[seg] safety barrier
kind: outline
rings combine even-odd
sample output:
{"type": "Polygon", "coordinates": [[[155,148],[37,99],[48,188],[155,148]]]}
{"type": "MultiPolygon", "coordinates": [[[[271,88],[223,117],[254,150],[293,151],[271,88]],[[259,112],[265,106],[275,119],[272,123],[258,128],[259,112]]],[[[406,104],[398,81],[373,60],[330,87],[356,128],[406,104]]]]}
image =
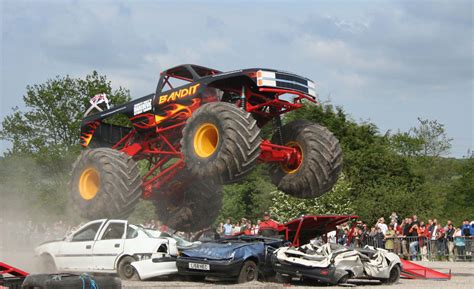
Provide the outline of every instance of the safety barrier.
{"type": "Polygon", "coordinates": [[[349,245],[355,247],[363,247],[366,245],[372,246],[375,248],[382,248],[393,252],[405,259],[423,261],[474,261],[474,240],[472,236],[466,237],[454,237],[451,241],[445,238],[435,239],[431,239],[427,237],[402,237],[384,238],[381,236],[371,236],[364,238],[358,238],[352,241],[349,245]]]}

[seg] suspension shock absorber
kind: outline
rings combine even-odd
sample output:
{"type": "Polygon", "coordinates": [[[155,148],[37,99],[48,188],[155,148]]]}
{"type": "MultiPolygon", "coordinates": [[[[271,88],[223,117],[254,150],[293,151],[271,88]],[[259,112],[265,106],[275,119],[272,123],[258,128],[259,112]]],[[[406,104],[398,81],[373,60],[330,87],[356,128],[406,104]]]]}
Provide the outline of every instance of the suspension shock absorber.
{"type": "Polygon", "coordinates": [[[275,115],[272,120],[274,134],[276,133],[278,136],[279,145],[283,145],[283,140],[281,130],[282,125],[281,120],[281,118],[279,114],[276,113],[278,113],[278,109],[272,106],[271,108],[270,106],[270,112],[275,114],[275,115]]]}
{"type": "Polygon", "coordinates": [[[246,99],[245,90],[245,86],[242,86],[242,91],[240,99],[241,97],[241,106],[245,111],[246,109],[246,99]]]}

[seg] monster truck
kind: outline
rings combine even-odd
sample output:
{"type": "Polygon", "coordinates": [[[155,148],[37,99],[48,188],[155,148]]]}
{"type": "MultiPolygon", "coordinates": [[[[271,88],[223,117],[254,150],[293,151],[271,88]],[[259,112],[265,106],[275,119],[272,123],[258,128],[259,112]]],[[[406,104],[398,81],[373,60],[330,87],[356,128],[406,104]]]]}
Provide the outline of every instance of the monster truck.
{"type": "Polygon", "coordinates": [[[221,185],[237,182],[250,173],[258,162],[267,163],[272,181],[281,191],[300,198],[312,198],[320,196],[330,190],[338,178],[342,165],[342,154],[338,140],[326,127],[304,120],[298,120],[282,125],[281,114],[300,108],[308,102],[316,102],[315,85],[311,80],[291,73],[269,69],[257,68],[224,72],[196,65],[181,65],[162,72],[155,92],[124,104],[109,108],[106,97],[107,109],[102,109],[104,97],[97,96],[91,99],[92,108],[97,108],[99,112],[92,114],[87,113],[81,124],[81,145],[85,148],[73,166],[70,190],[72,203],[82,216],[89,219],[104,218],[125,218],[131,213],[140,197],[155,201],[158,217],[169,226],[182,231],[197,230],[212,224],[216,218],[222,202],[221,185]],[[261,138],[260,129],[270,122],[273,127],[271,140],[261,138]],[[119,125],[107,120],[120,115],[128,120],[129,125],[119,125]],[[143,177],[140,172],[146,169],[143,177]]]}

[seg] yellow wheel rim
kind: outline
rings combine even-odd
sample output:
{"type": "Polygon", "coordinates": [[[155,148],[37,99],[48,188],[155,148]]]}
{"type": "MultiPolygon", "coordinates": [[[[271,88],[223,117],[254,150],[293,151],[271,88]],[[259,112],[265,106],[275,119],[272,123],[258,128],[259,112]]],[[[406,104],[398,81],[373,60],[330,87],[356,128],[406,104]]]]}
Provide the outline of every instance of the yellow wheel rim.
{"type": "Polygon", "coordinates": [[[216,150],[219,139],[219,133],[217,128],[214,124],[208,123],[204,123],[198,128],[194,137],[194,149],[197,155],[202,158],[206,158],[212,155],[216,150]]]}
{"type": "Polygon", "coordinates": [[[94,168],[86,168],[81,174],[79,181],[79,192],[81,196],[84,200],[90,200],[94,198],[99,190],[100,184],[99,172],[94,168]]]}
{"type": "Polygon", "coordinates": [[[292,164],[286,163],[281,163],[281,166],[282,170],[289,174],[293,174],[297,172],[301,166],[303,162],[304,157],[302,148],[301,147],[298,142],[290,141],[292,142],[288,142],[285,146],[289,147],[294,148],[299,152],[300,156],[296,163],[292,164]]]}

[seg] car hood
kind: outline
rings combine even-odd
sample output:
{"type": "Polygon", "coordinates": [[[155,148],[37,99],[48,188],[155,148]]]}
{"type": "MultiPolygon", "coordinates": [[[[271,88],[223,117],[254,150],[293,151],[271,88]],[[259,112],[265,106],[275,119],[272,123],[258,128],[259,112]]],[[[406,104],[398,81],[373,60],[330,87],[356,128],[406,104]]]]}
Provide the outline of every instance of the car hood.
{"type": "Polygon", "coordinates": [[[64,238],[60,239],[58,239],[45,241],[39,244],[37,247],[39,247],[43,245],[54,243],[59,243],[64,241],[64,238]]]}
{"type": "Polygon", "coordinates": [[[221,243],[213,242],[205,243],[199,246],[181,251],[182,256],[194,258],[207,259],[219,260],[224,259],[229,259],[233,257],[233,252],[238,249],[247,246],[252,245],[251,243],[231,242],[221,243]]]}

